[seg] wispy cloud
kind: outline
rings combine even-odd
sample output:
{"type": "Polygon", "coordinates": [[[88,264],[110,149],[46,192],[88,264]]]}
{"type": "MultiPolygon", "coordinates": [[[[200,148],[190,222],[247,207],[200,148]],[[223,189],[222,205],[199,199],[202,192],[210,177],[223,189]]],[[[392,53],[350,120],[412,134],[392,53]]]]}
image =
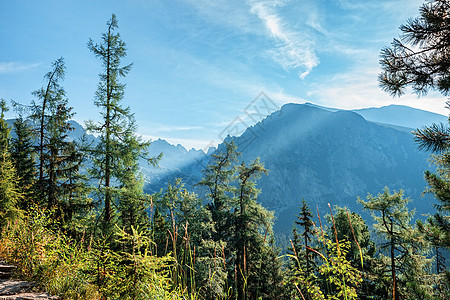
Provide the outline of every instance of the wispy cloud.
{"type": "Polygon", "coordinates": [[[176,126],[164,125],[160,125],[155,127],[154,126],[153,130],[158,133],[177,132],[182,131],[186,131],[202,129],[204,128],[200,126],[176,126]]]}
{"type": "Polygon", "coordinates": [[[319,63],[319,59],[315,52],[315,44],[313,39],[307,32],[306,27],[310,27],[319,32],[324,33],[325,29],[322,27],[317,14],[309,15],[305,23],[305,28],[295,29],[293,25],[287,20],[279,10],[285,6],[290,1],[278,0],[248,0],[247,2],[239,1],[230,1],[220,0],[216,1],[200,0],[187,0],[203,17],[215,23],[223,26],[232,27],[240,32],[240,34],[249,34],[255,36],[263,36],[273,46],[268,48],[266,46],[261,49],[261,54],[269,57],[277,63],[285,70],[289,72],[294,71],[298,72],[298,76],[303,80],[319,63]]]}
{"type": "Polygon", "coordinates": [[[41,63],[31,63],[27,64],[19,62],[0,62],[0,74],[7,74],[11,73],[18,72],[35,68],[41,65],[41,63]]]}
{"type": "MultiPolygon", "coordinates": [[[[275,48],[268,51],[274,60],[280,64],[286,71],[297,70],[300,78],[303,79],[319,64],[319,59],[316,54],[314,48],[314,42],[306,33],[290,30],[280,15],[276,12],[276,8],[285,5],[286,1],[250,1],[251,12],[257,16],[264,24],[267,31],[275,41],[275,48]]],[[[318,28],[319,24],[311,20],[311,24],[318,28]]]]}
{"type": "Polygon", "coordinates": [[[214,24],[217,25],[233,28],[245,34],[260,34],[259,28],[257,22],[257,18],[250,18],[249,6],[244,2],[240,0],[184,0],[198,11],[201,17],[214,24]]]}

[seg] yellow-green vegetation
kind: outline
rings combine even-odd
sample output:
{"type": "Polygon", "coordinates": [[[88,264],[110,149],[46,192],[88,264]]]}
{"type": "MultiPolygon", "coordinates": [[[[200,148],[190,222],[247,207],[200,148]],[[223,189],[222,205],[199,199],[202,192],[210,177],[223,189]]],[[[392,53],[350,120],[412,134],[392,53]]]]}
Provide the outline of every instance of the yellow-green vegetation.
{"type": "Polygon", "coordinates": [[[91,240],[76,241],[59,232],[50,229],[55,226],[44,211],[36,211],[29,216],[7,224],[2,230],[0,242],[0,256],[10,263],[17,266],[16,276],[24,280],[35,281],[46,291],[59,296],[64,299],[185,299],[186,292],[172,284],[171,278],[174,268],[173,259],[169,256],[158,257],[150,254],[150,241],[141,234],[138,229],[134,229],[130,235],[118,229],[116,236],[117,240],[123,245],[130,246],[133,251],[114,251],[105,245],[91,240]]]}
{"type": "MultiPolygon", "coordinates": [[[[16,136],[13,140],[3,113],[7,110],[5,101],[1,100],[0,141],[0,257],[17,266],[16,277],[36,282],[46,291],[66,299],[299,299],[307,300],[326,299],[450,299],[450,276],[442,256],[442,249],[449,250],[450,171],[449,130],[437,125],[415,133],[423,148],[436,152],[437,174],[426,173],[430,191],[438,200],[437,213],[425,223],[414,224],[403,193],[388,190],[359,202],[372,213],[375,224],[371,228],[359,214],[338,207],[322,220],[318,209],[316,218],[304,200],[292,233],[291,247],[284,256],[274,242],[273,215],[258,202],[257,180],[268,172],[258,158],[250,162],[238,161],[240,157],[235,144],[225,142],[211,157],[197,186],[206,190],[202,198],[186,188],[182,180],[167,183],[167,188],[153,195],[145,195],[143,177],[139,170],[139,162],[143,159],[156,166],[161,155],[148,158],[149,143],[138,138],[133,114],[120,103],[124,96],[125,84],[118,81],[131,70],[131,64],[121,66],[121,59],[126,56],[126,48],[118,33],[118,20],[113,14],[99,44],[89,41],[88,47],[101,62],[103,69],[94,102],[100,111],[101,122],[87,122],[87,131],[96,135],[97,143],[87,143],[86,139],[72,140],[68,134],[73,130],[69,122],[73,114],[61,83],[64,78],[65,67],[63,58],[56,60],[45,77],[45,86],[32,93],[36,98],[25,111],[32,112],[27,117],[20,114],[14,125],[16,136]]],[[[405,74],[397,72],[397,52],[386,49],[383,62],[386,71],[382,77],[385,87],[393,84],[393,93],[402,92],[405,74]]],[[[448,18],[449,1],[441,0],[423,8],[425,20],[415,21],[405,28],[413,29],[429,22],[448,18]]],[[[425,89],[429,87],[420,73],[416,84],[425,89]]],[[[448,74],[441,89],[448,92],[448,74]]]]}

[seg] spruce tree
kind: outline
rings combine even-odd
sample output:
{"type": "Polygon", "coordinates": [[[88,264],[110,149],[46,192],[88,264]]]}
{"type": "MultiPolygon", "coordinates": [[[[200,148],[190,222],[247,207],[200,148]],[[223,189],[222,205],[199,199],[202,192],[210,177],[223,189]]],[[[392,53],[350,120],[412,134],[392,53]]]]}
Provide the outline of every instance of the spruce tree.
{"type": "Polygon", "coordinates": [[[311,250],[312,244],[311,246],[312,237],[314,234],[314,224],[312,220],[313,215],[308,206],[304,198],[302,201],[302,205],[300,213],[297,217],[298,220],[294,223],[302,228],[303,232],[302,236],[304,244],[304,249],[305,257],[304,255],[305,265],[305,269],[307,275],[312,274],[314,266],[313,257],[312,258],[313,253],[311,250]]]}
{"type": "MultiPolygon", "coordinates": [[[[310,284],[314,284],[314,277],[316,268],[314,255],[312,241],[313,236],[315,235],[314,224],[312,220],[313,216],[311,211],[304,199],[302,199],[302,205],[295,224],[300,228],[294,227],[293,231],[292,248],[289,249],[289,254],[291,258],[290,274],[293,278],[292,280],[296,281],[296,277],[301,276],[310,282],[310,284]],[[298,234],[298,229],[301,230],[302,233],[298,234]]],[[[311,299],[311,296],[305,286],[301,286],[302,293],[306,299],[311,299]]]]}
{"type": "Polygon", "coordinates": [[[121,172],[116,174],[116,178],[121,185],[118,193],[117,208],[119,224],[125,232],[131,234],[131,229],[139,227],[143,234],[149,234],[150,221],[147,212],[147,210],[150,205],[150,196],[145,194],[143,190],[144,184],[144,179],[139,167],[139,162],[140,158],[147,154],[147,149],[150,142],[143,142],[135,133],[134,119],[130,118],[129,130],[122,136],[122,143],[117,144],[117,155],[120,160],[117,165],[121,172]]]}
{"type": "Polygon", "coordinates": [[[27,211],[33,203],[35,195],[34,194],[34,190],[36,182],[36,173],[34,156],[35,156],[33,141],[33,133],[29,122],[23,118],[22,114],[19,114],[18,118],[16,118],[13,124],[15,136],[11,141],[11,157],[15,168],[18,174],[20,174],[19,179],[19,187],[24,196],[23,200],[19,205],[20,209],[27,211]]]}
{"type": "Polygon", "coordinates": [[[73,233],[74,226],[72,222],[75,215],[86,213],[90,206],[90,201],[87,195],[87,180],[80,174],[83,158],[79,144],[68,136],[73,129],[70,120],[74,115],[73,108],[69,106],[65,91],[60,83],[65,77],[65,64],[63,58],[59,58],[52,65],[52,70],[45,75],[47,82],[46,86],[32,93],[38,101],[32,101],[30,119],[36,124],[35,131],[38,141],[38,176],[36,186],[36,198],[41,207],[51,211],[54,220],[59,222],[62,228],[69,230],[73,233]]]}

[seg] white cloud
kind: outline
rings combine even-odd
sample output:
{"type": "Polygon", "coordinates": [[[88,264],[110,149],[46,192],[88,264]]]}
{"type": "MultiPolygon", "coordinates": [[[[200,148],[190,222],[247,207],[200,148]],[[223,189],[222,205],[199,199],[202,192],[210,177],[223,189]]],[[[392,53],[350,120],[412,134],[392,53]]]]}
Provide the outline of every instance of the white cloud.
{"type": "MultiPolygon", "coordinates": [[[[249,0],[246,2],[240,1],[220,0],[216,1],[202,0],[187,0],[188,3],[197,9],[200,14],[211,22],[224,26],[232,27],[238,30],[243,34],[249,34],[269,37],[273,45],[271,49],[262,49],[262,54],[266,53],[276,62],[287,71],[297,71],[300,78],[303,79],[320,63],[314,49],[315,45],[313,39],[304,31],[292,30],[293,26],[286,21],[277,10],[285,5],[290,1],[274,0],[269,1],[249,0]]],[[[322,28],[317,15],[309,15],[306,25],[322,33],[326,31],[322,28]]]]}
{"type": "Polygon", "coordinates": [[[35,68],[41,65],[40,63],[36,63],[26,64],[19,62],[0,62],[0,74],[7,74],[21,71],[28,70],[34,68],[35,68]]]}
{"type": "MultiPolygon", "coordinates": [[[[264,24],[267,31],[275,41],[275,48],[268,51],[272,58],[283,67],[286,71],[297,70],[300,78],[303,79],[320,63],[314,49],[314,41],[305,33],[290,30],[288,25],[284,23],[283,19],[276,12],[276,7],[285,5],[286,1],[251,1],[251,12],[257,16],[264,24]]],[[[318,23],[310,22],[318,28],[318,23]]]]}

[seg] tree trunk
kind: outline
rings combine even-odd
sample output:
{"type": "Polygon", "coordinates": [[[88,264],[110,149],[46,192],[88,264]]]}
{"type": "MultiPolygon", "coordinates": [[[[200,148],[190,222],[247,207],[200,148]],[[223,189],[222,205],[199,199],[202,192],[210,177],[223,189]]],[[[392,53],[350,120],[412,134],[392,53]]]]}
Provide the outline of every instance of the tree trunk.
{"type": "Polygon", "coordinates": [[[105,213],[104,220],[105,224],[109,225],[111,218],[111,196],[109,188],[110,188],[110,176],[111,178],[110,169],[111,169],[110,162],[110,157],[111,151],[110,146],[111,142],[110,129],[110,118],[111,98],[110,65],[110,53],[111,25],[108,31],[107,65],[106,83],[107,95],[106,115],[105,126],[106,133],[105,160],[105,213]]]}
{"type": "Polygon", "coordinates": [[[393,235],[393,224],[391,221],[391,239],[390,243],[391,265],[391,270],[393,283],[393,287],[392,294],[393,300],[398,300],[399,298],[399,296],[397,288],[396,274],[395,257],[395,243],[393,235]]]}

